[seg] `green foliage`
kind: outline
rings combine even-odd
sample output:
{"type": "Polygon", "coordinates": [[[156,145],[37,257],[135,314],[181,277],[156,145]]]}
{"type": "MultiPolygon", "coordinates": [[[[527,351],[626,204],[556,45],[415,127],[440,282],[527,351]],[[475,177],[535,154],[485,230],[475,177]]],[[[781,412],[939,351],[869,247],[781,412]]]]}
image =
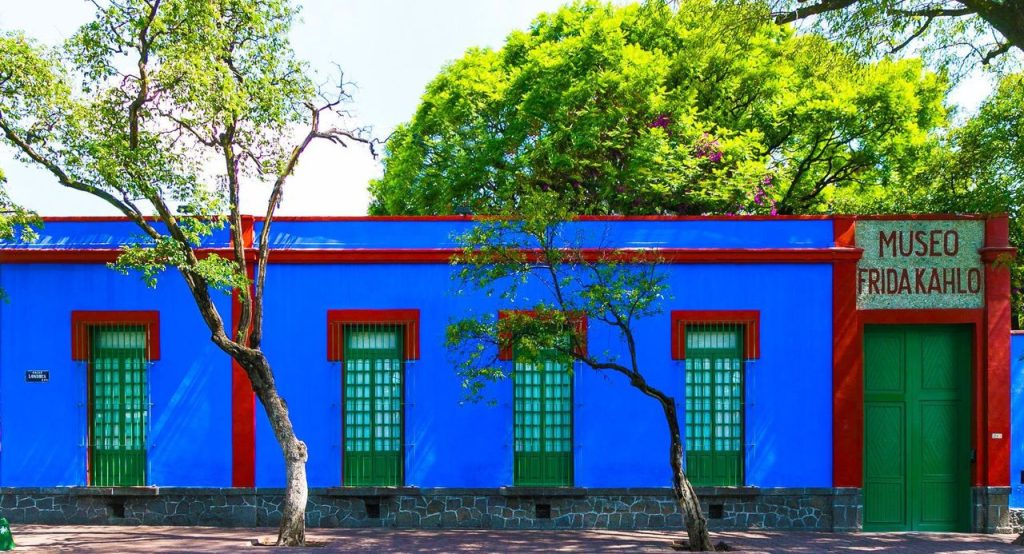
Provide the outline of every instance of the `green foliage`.
{"type": "Polygon", "coordinates": [[[767,10],[755,4],[688,0],[675,11],[658,2],[616,7],[591,1],[578,3],[538,17],[528,31],[510,33],[502,50],[471,49],[431,81],[412,120],[398,128],[388,144],[384,176],[371,184],[373,214],[436,214],[468,209],[475,213],[498,213],[508,208],[525,214],[521,200],[534,192],[552,191],[580,213],[620,214],[825,211],[836,197],[853,194],[863,187],[890,187],[918,169],[918,161],[935,146],[934,131],[946,124],[944,77],[926,71],[916,59],[865,64],[816,36],[799,36],[770,22],[767,10]]]}
{"type": "Polygon", "coordinates": [[[635,321],[659,313],[667,288],[665,276],[657,269],[658,259],[649,252],[629,250],[611,250],[594,259],[593,250],[582,249],[583,237],[568,224],[573,217],[556,193],[548,192],[525,196],[520,200],[525,212],[522,217],[498,216],[482,220],[459,238],[463,251],[453,261],[458,294],[476,294],[482,291],[498,298],[505,308],[499,318],[491,314],[473,315],[452,321],[447,329],[446,343],[453,352],[457,369],[469,399],[480,400],[487,384],[506,378],[506,365],[498,360],[499,349],[514,347],[518,356],[532,357],[546,351],[555,351],[589,365],[613,364],[602,368],[627,373],[641,371],[638,367],[611,357],[602,357],[586,351],[586,327],[581,324],[582,318],[617,330],[631,351],[635,348],[632,330],[635,321]]]}
{"type": "Polygon", "coordinates": [[[215,288],[226,288],[246,281],[244,265],[211,258],[198,259],[186,253],[231,220],[223,216],[236,208],[242,180],[272,180],[289,171],[293,149],[288,140],[296,124],[309,121],[310,103],[317,97],[306,67],[295,59],[287,38],[296,10],[285,0],[120,0],[97,2],[96,17],[59,48],[46,48],[17,32],[0,33],[0,128],[22,162],[39,164],[56,176],[62,185],[100,197],[137,222],[147,234],[146,248],[128,248],[116,265],[119,270],[137,269],[151,285],[163,266],[183,268],[215,288]],[[151,224],[142,217],[152,211],[163,225],[151,224]]]}

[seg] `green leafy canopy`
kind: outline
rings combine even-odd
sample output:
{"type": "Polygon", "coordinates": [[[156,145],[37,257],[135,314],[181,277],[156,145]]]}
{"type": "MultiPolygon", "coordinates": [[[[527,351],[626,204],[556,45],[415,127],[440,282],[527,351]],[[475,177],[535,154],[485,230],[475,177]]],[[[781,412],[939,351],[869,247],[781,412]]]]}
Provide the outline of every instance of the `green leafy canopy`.
{"type": "Polygon", "coordinates": [[[919,162],[936,147],[936,132],[947,124],[944,100],[947,84],[942,75],[926,71],[918,60],[862,62],[817,36],[796,36],[789,29],[772,24],[767,9],[759,4],[687,0],[674,10],[657,1],[618,7],[596,2],[579,2],[537,18],[528,30],[510,34],[501,50],[473,49],[448,66],[429,84],[414,118],[399,127],[387,145],[384,176],[371,184],[373,214],[496,213],[519,204],[524,193],[551,190],[582,213],[669,214],[827,211],[836,200],[869,189],[893,186],[919,170],[919,162]]]}

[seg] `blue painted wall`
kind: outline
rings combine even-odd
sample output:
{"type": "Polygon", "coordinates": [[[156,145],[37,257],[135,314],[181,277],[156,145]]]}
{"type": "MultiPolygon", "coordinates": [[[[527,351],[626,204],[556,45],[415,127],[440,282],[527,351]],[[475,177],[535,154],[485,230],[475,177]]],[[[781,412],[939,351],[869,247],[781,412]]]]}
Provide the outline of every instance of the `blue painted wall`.
{"type": "MultiPolygon", "coordinates": [[[[744,220],[736,219],[716,220],[686,219],[677,221],[655,220],[585,221],[570,223],[566,235],[583,247],[642,247],[759,248],[828,247],[833,245],[833,228],[831,220],[798,220],[788,219],[744,220]]],[[[306,249],[311,248],[440,248],[456,246],[455,236],[472,228],[472,221],[450,221],[442,220],[410,221],[381,219],[368,221],[275,221],[269,239],[272,248],[306,249]]],[[[262,224],[256,223],[256,235],[260,235],[262,224]]]]}
{"type": "MultiPolygon", "coordinates": [[[[101,265],[14,264],[0,266],[0,284],[13,299],[0,312],[0,486],[81,485],[85,480],[86,393],[84,364],[70,360],[70,311],[75,310],[160,310],[162,357],[151,369],[153,408],[150,438],[151,485],[229,486],[231,479],[230,362],[213,345],[180,277],[170,271],[153,291],[132,276],[122,276],[101,265]],[[50,384],[24,383],[24,370],[50,369],[50,384]]],[[[265,346],[300,437],[309,444],[309,480],[311,486],[338,486],[341,479],[341,367],[326,360],[327,309],[421,309],[421,358],[406,368],[406,483],[426,487],[488,487],[512,484],[511,382],[497,383],[485,392],[492,403],[465,403],[451,354],[443,346],[445,328],[451,318],[510,307],[479,294],[455,295],[448,265],[271,265],[267,279],[265,346]]],[[[672,291],[661,314],[638,323],[642,367],[649,380],[683,401],[683,364],[670,358],[671,309],[740,309],[761,311],[761,358],[746,367],[746,484],[761,486],[815,487],[831,485],[831,266],[827,264],[735,265],[665,265],[672,291]]],[[[588,487],[663,486],[670,484],[664,419],[659,407],[614,375],[608,376],[580,367],[575,378],[575,484],[588,487]]],[[[802,248],[832,245],[832,222],[827,220],[689,221],[582,222],[574,225],[586,246],[802,248]]],[[[426,248],[454,246],[451,235],[470,223],[445,221],[356,221],[324,222],[280,221],[271,242],[277,248],[426,248]]],[[[136,234],[126,223],[50,222],[36,248],[111,248],[136,234]]],[[[284,463],[261,407],[257,406],[257,487],[282,485],[284,463]]],[[[591,322],[590,352],[624,353],[614,333],[591,322]]],[[[218,296],[218,309],[229,320],[230,298],[218,296]]],[[[526,288],[523,293],[534,301],[544,295],[540,288],[526,288]]],[[[223,247],[227,239],[219,234],[206,244],[223,247]]]]}
{"type": "MultiPolygon", "coordinates": [[[[148,482],[154,485],[231,486],[230,395],[230,360],[215,348],[181,278],[171,271],[160,278],[158,288],[148,289],[137,276],[123,276],[99,264],[78,265],[32,264],[0,266],[0,285],[11,298],[0,309],[0,486],[84,485],[86,481],[87,393],[86,363],[71,360],[71,310],[159,310],[162,357],[149,368],[152,409],[149,435],[148,482]],[[50,370],[49,383],[25,383],[25,370],[50,370]]],[[[230,319],[230,297],[218,294],[217,308],[230,319]]]]}
{"type": "Polygon", "coordinates": [[[1012,488],[1010,500],[1010,506],[1018,508],[1024,508],[1024,467],[1024,334],[1014,333],[1011,337],[1011,429],[1010,433],[1011,449],[1010,481],[1012,488]]]}
{"type": "MultiPolygon", "coordinates": [[[[128,244],[149,244],[150,240],[133,221],[62,221],[45,221],[43,226],[37,230],[38,237],[32,242],[0,241],[0,245],[6,248],[37,249],[41,248],[57,250],[75,248],[102,249],[115,249],[128,244]]],[[[229,235],[225,227],[202,239],[201,247],[227,247],[230,243],[229,235]]],[[[162,224],[153,222],[153,226],[158,232],[165,233],[167,228],[162,224]]]]}
{"type": "MultiPolygon", "coordinates": [[[[341,478],[341,367],[326,360],[326,314],[328,309],[421,309],[421,358],[407,368],[406,452],[407,484],[425,487],[490,487],[512,485],[512,417],[510,381],[491,386],[484,404],[465,403],[451,357],[443,344],[445,327],[452,316],[508,308],[482,295],[455,296],[450,267],[440,265],[315,266],[278,264],[270,267],[267,280],[265,349],[276,371],[281,392],[288,401],[296,430],[310,448],[310,486],[338,486],[341,478]],[[273,286],[280,283],[302,283],[301,289],[273,286]]],[[[831,268],[827,265],[747,265],[677,265],[667,267],[674,299],[665,303],[666,313],[639,322],[640,364],[650,381],[683,401],[683,363],[670,360],[670,309],[760,309],[762,359],[747,365],[747,484],[762,486],[831,486],[831,268]]],[[[617,377],[579,368],[575,382],[575,476],[578,487],[669,486],[666,424],[659,406],[617,377]]],[[[260,412],[257,422],[257,487],[283,485],[283,461],[266,418],[260,412]]],[[[591,352],[625,353],[614,333],[592,321],[589,340],[591,352]]],[[[527,289],[525,295],[540,298],[540,289],[527,289]]]]}

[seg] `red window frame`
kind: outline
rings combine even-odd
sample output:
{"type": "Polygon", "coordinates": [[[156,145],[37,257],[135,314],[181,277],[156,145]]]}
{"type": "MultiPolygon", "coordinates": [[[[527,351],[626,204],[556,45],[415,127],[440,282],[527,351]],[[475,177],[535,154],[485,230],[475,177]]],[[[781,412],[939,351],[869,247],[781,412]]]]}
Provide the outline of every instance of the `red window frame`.
{"type": "Polygon", "coordinates": [[[342,327],[346,325],[377,324],[401,326],[403,330],[403,354],[406,361],[420,359],[420,342],[419,333],[420,309],[393,309],[389,310],[377,309],[346,309],[344,310],[327,310],[327,361],[343,361],[344,351],[344,343],[342,327]]]}
{"type": "Polygon", "coordinates": [[[687,325],[724,324],[743,325],[744,343],[743,355],[744,359],[760,359],[760,338],[759,334],[760,320],[760,310],[672,310],[671,315],[671,356],[673,360],[686,360],[686,346],[685,335],[687,325]]]}
{"type": "Polygon", "coordinates": [[[72,361],[89,361],[91,347],[89,327],[114,325],[135,326],[143,326],[146,330],[146,360],[155,361],[160,359],[160,334],[159,311],[154,310],[136,311],[76,311],[71,311],[71,347],[72,361]]]}

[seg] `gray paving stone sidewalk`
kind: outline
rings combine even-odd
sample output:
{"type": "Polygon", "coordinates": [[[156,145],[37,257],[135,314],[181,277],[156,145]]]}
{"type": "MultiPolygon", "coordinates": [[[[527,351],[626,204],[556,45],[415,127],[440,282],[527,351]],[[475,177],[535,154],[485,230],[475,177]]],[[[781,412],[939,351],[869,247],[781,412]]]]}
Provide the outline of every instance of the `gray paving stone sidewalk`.
{"type": "MultiPolygon", "coordinates": [[[[53,526],[27,525],[14,527],[17,552],[144,553],[155,552],[194,553],[299,551],[314,554],[372,552],[400,553],[439,552],[674,552],[668,545],[681,534],[661,531],[624,531],[602,530],[569,531],[333,529],[315,529],[308,531],[310,540],[322,544],[321,548],[277,549],[251,546],[252,539],[273,534],[274,529],[233,529],[201,527],[100,526],[53,526]]],[[[968,553],[1013,552],[1024,554],[1024,547],[1015,547],[1009,544],[1014,537],[1009,535],[937,534],[876,534],[866,533],[850,534],[746,531],[714,533],[715,541],[723,540],[744,553],[868,553],[872,552],[917,553],[968,553]]]]}

